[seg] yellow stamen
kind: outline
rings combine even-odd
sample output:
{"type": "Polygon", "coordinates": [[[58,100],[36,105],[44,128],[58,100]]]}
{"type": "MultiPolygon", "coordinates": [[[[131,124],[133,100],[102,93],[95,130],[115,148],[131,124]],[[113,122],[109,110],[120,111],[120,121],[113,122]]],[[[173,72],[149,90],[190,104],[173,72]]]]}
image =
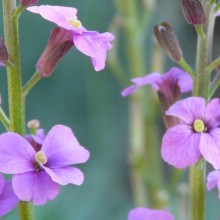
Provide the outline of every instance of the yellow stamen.
{"type": "Polygon", "coordinates": [[[81,22],[78,20],[70,19],[69,22],[73,27],[77,28],[81,27],[81,22]]]}
{"type": "Polygon", "coordinates": [[[205,129],[205,125],[203,121],[199,119],[196,119],[193,124],[193,127],[196,132],[200,133],[204,131],[205,129]]]}
{"type": "Polygon", "coordinates": [[[42,151],[40,151],[36,153],[35,158],[36,162],[39,164],[46,164],[47,162],[47,158],[44,152],[42,151]]]}

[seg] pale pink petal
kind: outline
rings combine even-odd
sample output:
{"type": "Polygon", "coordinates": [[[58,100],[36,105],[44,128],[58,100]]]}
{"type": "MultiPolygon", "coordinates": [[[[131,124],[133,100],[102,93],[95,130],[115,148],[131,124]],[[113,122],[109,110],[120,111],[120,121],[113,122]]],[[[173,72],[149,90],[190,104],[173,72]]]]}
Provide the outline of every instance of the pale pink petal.
{"type": "Polygon", "coordinates": [[[205,159],[207,161],[212,164],[215,169],[220,169],[220,129],[218,128],[214,128],[216,129],[213,129],[207,133],[202,133],[199,147],[201,152],[201,153],[205,159]]]}
{"type": "Polygon", "coordinates": [[[166,115],[169,115],[177,117],[181,119],[186,123],[189,125],[193,125],[191,124],[197,119],[201,119],[201,121],[204,117],[205,110],[206,104],[205,99],[198,97],[190,97],[179,101],[174,104],[166,111],[166,115]]]}
{"type": "Polygon", "coordinates": [[[215,171],[210,172],[207,177],[207,189],[208,191],[212,189],[217,186],[218,182],[218,181],[220,178],[220,172],[219,170],[215,170],[215,171]]]}
{"type": "Polygon", "coordinates": [[[80,185],[83,183],[84,177],[83,173],[77,168],[68,166],[60,168],[55,168],[51,169],[44,166],[43,167],[48,174],[49,174],[53,181],[58,183],[62,185],[66,185],[71,183],[76,185],[80,185]]]}
{"type": "Polygon", "coordinates": [[[145,208],[139,207],[141,208],[135,208],[131,210],[130,211],[128,215],[128,220],[174,220],[174,218],[169,212],[161,210],[158,210],[145,208]]]}
{"type": "Polygon", "coordinates": [[[13,190],[11,181],[6,181],[4,185],[4,188],[1,194],[0,195],[0,217],[6,214],[12,210],[16,207],[19,201],[16,195],[15,195],[13,190]]]}
{"type": "Polygon", "coordinates": [[[51,200],[55,198],[58,195],[59,191],[59,184],[54,182],[48,174],[43,170],[42,170],[38,172],[29,172],[21,174],[15,175],[13,176],[12,181],[13,188],[15,193],[18,197],[20,200],[29,202],[32,201],[34,205],[41,205],[46,204],[47,200],[51,200]]]}
{"type": "Polygon", "coordinates": [[[218,126],[220,123],[220,100],[219,98],[215,98],[211,100],[207,105],[205,112],[205,120],[206,124],[208,127],[209,128],[218,126]]]}
{"type": "Polygon", "coordinates": [[[46,137],[46,138],[41,149],[46,155],[48,160],[46,166],[52,168],[57,168],[72,164],[83,163],[87,161],[89,157],[89,152],[84,148],[80,146],[71,129],[65,126],[61,125],[56,125],[51,129],[46,137]]]}
{"type": "Polygon", "coordinates": [[[165,161],[171,165],[172,165],[177,168],[184,168],[188,166],[192,165],[196,163],[200,157],[199,145],[200,137],[200,133],[193,133],[191,129],[186,125],[180,124],[182,125],[177,125],[168,129],[166,133],[164,135],[162,141],[162,147],[161,149],[162,157],[165,161]]]}
{"type": "Polygon", "coordinates": [[[0,172],[8,174],[16,174],[35,170],[34,165],[33,166],[35,159],[35,152],[34,150],[27,140],[21,136],[15,133],[9,132],[1,134],[0,137],[0,172]]]}
{"type": "Polygon", "coordinates": [[[33,13],[39,14],[45,19],[54,23],[58,26],[68,30],[76,30],[69,22],[70,19],[76,20],[77,18],[76,13],[77,15],[77,9],[69,7],[59,6],[42,5],[40,6],[36,6],[28,7],[27,10],[33,13]]]}
{"type": "Polygon", "coordinates": [[[86,31],[81,34],[74,34],[73,37],[73,42],[77,49],[86,55],[90,57],[91,57],[94,68],[97,71],[104,69],[106,59],[107,51],[113,47],[110,43],[114,38],[114,36],[110,33],[106,32],[101,34],[97,32],[93,31],[86,31]]]}

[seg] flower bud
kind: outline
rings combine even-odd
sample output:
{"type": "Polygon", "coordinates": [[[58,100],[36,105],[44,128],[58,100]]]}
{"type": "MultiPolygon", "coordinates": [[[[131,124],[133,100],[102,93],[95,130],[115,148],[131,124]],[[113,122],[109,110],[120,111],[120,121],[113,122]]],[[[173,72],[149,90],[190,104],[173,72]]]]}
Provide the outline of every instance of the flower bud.
{"type": "Polygon", "coordinates": [[[53,71],[55,67],[63,56],[70,50],[73,45],[72,32],[62,28],[57,27],[52,30],[52,31],[47,45],[43,53],[39,59],[36,65],[36,68],[39,73],[41,77],[46,77],[50,76],[53,71]]]}
{"type": "Polygon", "coordinates": [[[181,0],[181,3],[184,15],[188,23],[194,25],[201,25],[205,23],[205,16],[204,11],[202,5],[199,0],[181,0]]]}
{"type": "Polygon", "coordinates": [[[167,22],[163,22],[159,25],[156,25],[154,28],[154,33],[157,40],[164,50],[172,60],[176,61],[180,61],[182,58],[182,50],[178,41],[175,33],[171,27],[167,22]]]}
{"type": "Polygon", "coordinates": [[[3,38],[0,36],[0,62],[3,63],[7,61],[8,61],[9,58],[7,49],[4,42],[3,38]]]}
{"type": "Polygon", "coordinates": [[[32,6],[37,4],[38,2],[38,0],[22,0],[20,1],[22,6],[32,6]]]}

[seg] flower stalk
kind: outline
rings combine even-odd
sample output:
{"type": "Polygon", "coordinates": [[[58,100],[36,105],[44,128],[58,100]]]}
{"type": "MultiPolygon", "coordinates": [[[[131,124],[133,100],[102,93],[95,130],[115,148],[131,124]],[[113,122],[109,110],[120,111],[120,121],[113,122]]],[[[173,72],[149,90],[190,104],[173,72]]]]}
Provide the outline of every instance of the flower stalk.
{"type": "MultiPolygon", "coordinates": [[[[10,121],[9,130],[17,133],[21,135],[25,135],[25,127],[24,104],[24,100],[22,96],[22,82],[21,71],[20,54],[19,39],[18,22],[18,18],[20,13],[16,13],[17,8],[16,4],[16,0],[8,0],[6,1],[2,1],[3,11],[4,27],[5,39],[5,43],[9,54],[9,58],[12,63],[13,61],[14,66],[7,66],[8,91],[9,103],[9,117],[10,121]]],[[[28,203],[20,202],[18,207],[19,209],[20,220],[32,220],[34,219],[31,205],[28,203]]]]}

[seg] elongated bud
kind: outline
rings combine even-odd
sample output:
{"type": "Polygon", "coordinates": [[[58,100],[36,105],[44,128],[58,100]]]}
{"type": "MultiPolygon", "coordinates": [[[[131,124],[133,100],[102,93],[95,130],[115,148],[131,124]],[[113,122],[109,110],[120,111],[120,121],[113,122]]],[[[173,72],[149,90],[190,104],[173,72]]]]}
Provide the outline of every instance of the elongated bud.
{"type": "Polygon", "coordinates": [[[20,1],[22,6],[26,6],[27,7],[28,6],[32,6],[37,4],[38,2],[38,0],[22,0],[20,1]]]}
{"type": "Polygon", "coordinates": [[[62,57],[70,50],[73,45],[72,34],[72,32],[62,28],[56,27],[58,28],[53,29],[51,33],[50,38],[46,47],[43,53],[39,59],[36,65],[36,68],[39,73],[41,77],[46,77],[50,76],[56,66],[62,57]]]}
{"type": "Polygon", "coordinates": [[[194,25],[203,25],[205,22],[205,16],[204,11],[202,5],[199,0],[181,0],[181,3],[184,15],[188,23],[194,25]]]}
{"type": "Polygon", "coordinates": [[[181,60],[182,58],[182,50],[178,41],[175,33],[169,24],[170,23],[164,22],[163,21],[160,25],[156,25],[154,28],[154,33],[157,40],[164,50],[169,56],[172,60],[177,61],[181,60]]]}
{"type": "Polygon", "coordinates": [[[4,42],[3,38],[0,36],[0,62],[4,63],[4,62],[8,61],[9,58],[7,49],[4,42]]]}

